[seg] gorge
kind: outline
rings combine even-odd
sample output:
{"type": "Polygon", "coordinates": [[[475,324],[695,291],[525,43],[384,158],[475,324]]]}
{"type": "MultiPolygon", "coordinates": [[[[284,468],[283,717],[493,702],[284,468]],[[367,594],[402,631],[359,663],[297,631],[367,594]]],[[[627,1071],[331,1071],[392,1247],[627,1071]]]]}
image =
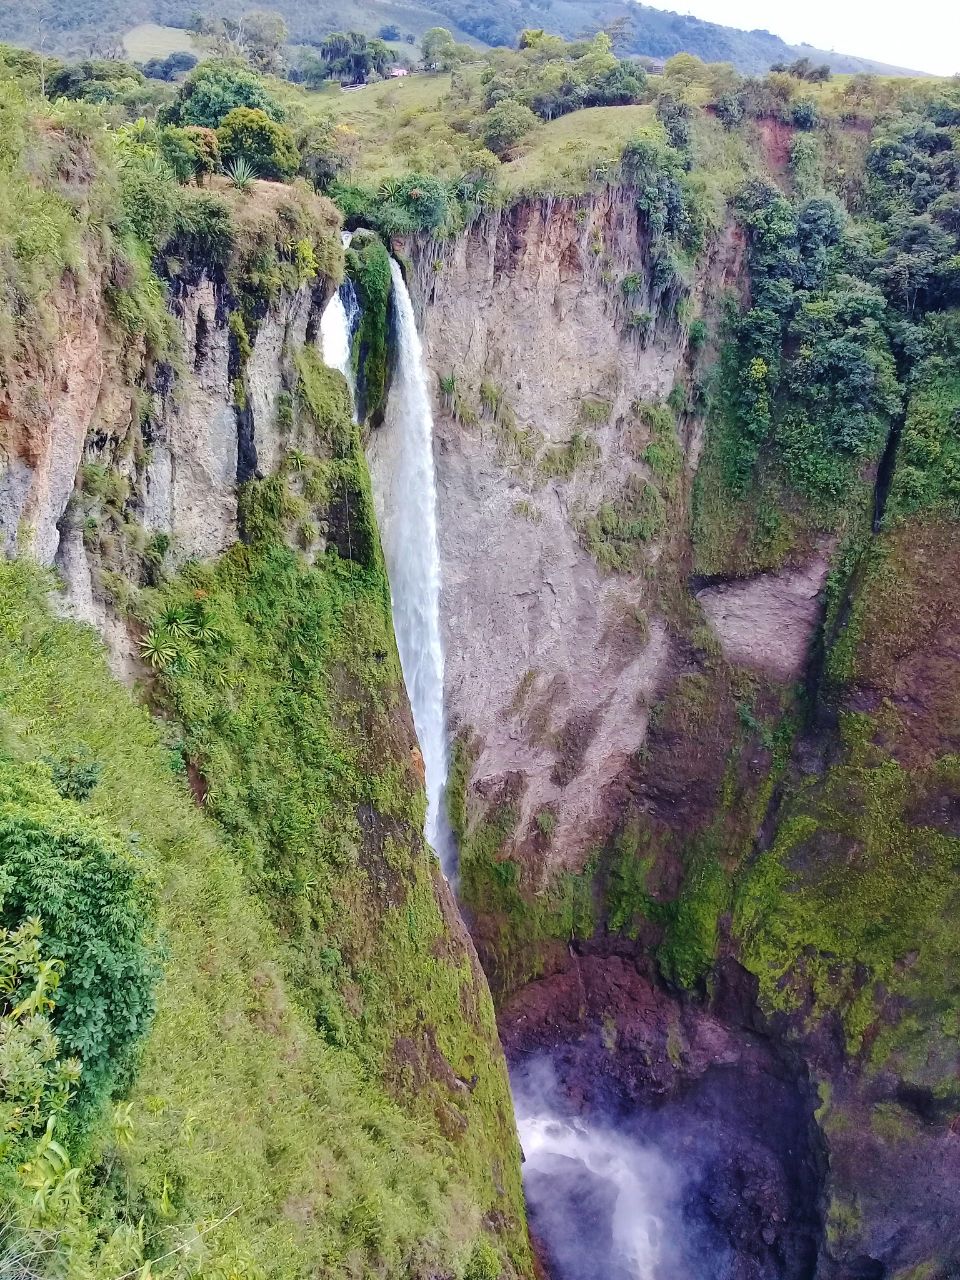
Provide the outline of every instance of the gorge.
{"type": "MultiPolygon", "coordinates": [[[[354,169],[292,182],[201,169],[178,179],[169,158],[231,130],[189,122],[216,82],[270,105],[277,86],[217,60],[169,91],[169,123],[44,97],[44,68],[5,52],[0,154],[18,212],[5,214],[0,399],[0,924],[7,986],[0,1005],[0,1067],[11,1136],[2,1150],[2,1264],[13,1277],[401,1277],[417,1280],[675,1280],[949,1280],[960,1261],[957,1011],[959,615],[954,597],[960,416],[957,86],[815,85],[779,71],[756,85],[685,64],[644,84],[599,38],[560,48],[538,32],[462,74],[349,94],[354,169]],[[496,160],[465,119],[559,63],[567,76],[626,76],[629,102],[571,107],[496,160]],[[412,168],[426,137],[457,174],[412,168]],[[564,133],[573,127],[617,140],[613,158],[564,133]]],[[[308,96],[292,87],[269,121],[296,120],[308,96]]],[[[327,143],[304,131],[303,157],[327,143]]]]}

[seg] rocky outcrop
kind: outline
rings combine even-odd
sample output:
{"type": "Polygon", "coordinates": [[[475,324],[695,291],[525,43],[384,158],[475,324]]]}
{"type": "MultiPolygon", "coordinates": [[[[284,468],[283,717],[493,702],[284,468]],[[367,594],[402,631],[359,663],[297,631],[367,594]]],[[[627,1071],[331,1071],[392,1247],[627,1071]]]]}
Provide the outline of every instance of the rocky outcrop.
{"type": "Polygon", "coordinates": [[[276,413],[289,352],[304,343],[311,311],[318,302],[311,285],[279,296],[260,321],[246,365],[245,385],[241,392],[232,363],[229,296],[226,284],[205,274],[176,285],[172,307],[181,338],[183,361],[176,371],[163,367],[149,374],[140,345],[124,350],[108,323],[97,282],[84,288],[65,282],[51,311],[59,335],[35,368],[23,368],[8,379],[0,399],[0,446],[4,463],[0,484],[0,538],[8,554],[18,545],[44,564],[58,563],[79,616],[94,622],[90,607],[77,604],[87,596],[76,546],[63,547],[61,527],[84,461],[107,465],[130,484],[130,513],[147,532],[169,534],[176,558],[207,557],[223,551],[237,535],[236,486],[242,467],[267,474],[276,467],[283,447],[276,413]],[[153,385],[144,408],[142,381],[149,378],[153,385]],[[248,413],[239,413],[240,398],[246,398],[248,413]],[[249,437],[242,457],[243,433],[249,437]]]}
{"type": "Polygon", "coordinates": [[[695,596],[719,639],[724,655],[729,662],[762,671],[777,679],[787,681],[802,676],[822,614],[822,591],[831,564],[827,548],[802,568],[775,574],[761,574],[746,580],[733,580],[703,587],[695,596]]]}
{"type": "Polygon", "coordinates": [[[0,395],[0,544],[9,555],[20,546],[46,565],[53,562],[59,542],[57,526],[72,493],[88,435],[97,428],[110,430],[114,425],[120,354],[106,334],[99,274],[94,268],[83,286],[68,276],[45,317],[53,332],[39,350],[24,343],[17,368],[7,369],[0,395]]]}
{"type": "Polygon", "coordinates": [[[171,535],[177,558],[208,557],[223,551],[237,536],[236,488],[238,481],[275,470],[283,447],[276,411],[291,351],[304,344],[314,293],[308,285],[293,294],[282,294],[260,321],[245,366],[245,380],[240,383],[232,354],[228,303],[224,285],[203,274],[197,282],[179,288],[174,305],[186,355],[184,371],[173,388],[155,395],[155,418],[149,443],[151,454],[145,477],[144,525],[171,535]]]}

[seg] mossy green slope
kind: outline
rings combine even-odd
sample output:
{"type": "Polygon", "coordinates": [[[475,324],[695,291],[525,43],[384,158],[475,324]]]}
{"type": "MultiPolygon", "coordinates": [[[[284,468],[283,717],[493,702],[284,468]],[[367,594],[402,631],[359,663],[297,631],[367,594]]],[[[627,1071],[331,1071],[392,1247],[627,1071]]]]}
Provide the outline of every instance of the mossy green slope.
{"type": "Polygon", "coordinates": [[[812,996],[811,1017],[840,1016],[850,1050],[939,1091],[954,1092],[952,1060],[960,991],[956,981],[960,944],[955,928],[960,835],[955,816],[960,775],[960,666],[956,657],[960,623],[953,587],[958,569],[956,489],[951,462],[957,448],[960,390],[954,362],[939,354],[920,364],[915,374],[883,531],[867,549],[852,582],[843,625],[826,658],[825,696],[838,715],[836,743],[825,772],[798,779],[773,842],[746,877],[739,892],[735,928],[743,938],[744,958],[760,979],[761,998],[770,1011],[796,1011],[812,996]]]}
{"type": "Polygon", "coordinates": [[[145,1258],[203,1235],[204,1276],[460,1275],[489,1222],[505,1269],[528,1270],[518,1158],[506,1077],[487,990],[437,867],[422,840],[422,777],[391,630],[389,594],[372,515],[365,465],[342,381],[303,352],[291,448],[281,474],[249,486],[242,508],[249,541],[211,565],[189,564],[177,578],[135,599],[157,666],[153,696],[168,707],[169,720],[156,722],[109,676],[99,642],[85,628],[49,616],[43,577],[21,562],[2,567],[0,675],[8,750],[30,759],[72,751],[99,764],[101,778],[82,805],[120,841],[132,841],[157,888],[165,963],[155,1023],[143,1049],[122,1144],[105,1124],[74,1159],[86,1169],[86,1245],[72,1245],[63,1263],[71,1275],[99,1275],[102,1246],[118,1225],[143,1223],[145,1258]]]}

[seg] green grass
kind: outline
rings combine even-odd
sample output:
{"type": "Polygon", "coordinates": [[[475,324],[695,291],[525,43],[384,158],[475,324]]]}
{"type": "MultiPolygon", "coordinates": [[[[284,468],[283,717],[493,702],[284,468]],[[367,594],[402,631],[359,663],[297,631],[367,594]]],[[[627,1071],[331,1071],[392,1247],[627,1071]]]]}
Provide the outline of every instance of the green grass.
{"type": "Polygon", "coordinates": [[[390,177],[398,177],[410,172],[436,172],[443,176],[453,176],[457,169],[453,159],[471,143],[461,135],[454,134],[440,111],[440,103],[450,89],[450,74],[410,76],[332,95],[309,95],[307,102],[332,111],[335,119],[355,132],[360,142],[359,164],[351,173],[351,181],[374,185],[390,177]]]}
{"type": "MultiPolygon", "coordinates": [[[[301,998],[283,979],[290,952],[246,881],[237,856],[212,819],[197,809],[175,764],[182,759],[174,726],[154,722],[109,675],[99,642],[90,630],[49,617],[38,572],[18,563],[0,566],[0,675],[5,738],[30,757],[83,746],[104,771],[87,805],[97,820],[136,842],[160,886],[159,909],[167,961],[157,1014],[132,1096],[133,1142],[104,1156],[117,1167],[107,1187],[95,1180],[89,1203],[94,1222],[143,1217],[150,1251],[159,1253],[193,1224],[202,1227],[234,1214],[206,1239],[216,1258],[242,1276],[298,1277],[317,1268],[330,1275],[372,1275],[454,1259],[476,1231],[478,1201],[465,1190],[463,1145],[455,1154],[422,1111],[394,1101],[398,1083],[375,1078],[357,1055],[317,1032],[301,998]]],[[[501,1068],[483,1065],[493,1035],[492,1016],[462,950],[452,946],[437,909],[426,863],[398,849],[396,855],[412,877],[406,905],[385,911],[377,940],[400,972],[411,959],[430,980],[418,989],[432,1000],[438,1046],[461,1071],[473,1054],[482,1083],[469,1099],[472,1113],[486,1107],[506,1126],[486,1152],[488,1179],[498,1158],[510,1185],[509,1124],[501,1068]],[[484,1028],[484,1037],[464,1028],[461,1005],[468,997],[484,1028]]],[[[484,1146],[472,1115],[469,1145],[484,1146]]]]}
{"type": "Polygon", "coordinates": [[[960,761],[953,750],[959,710],[954,650],[957,624],[952,584],[957,572],[956,529],[952,522],[915,517],[897,520],[869,546],[856,567],[844,627],[826,658],[827,695],[841,707],[839,728],[826,774],[803,778],[786,798],[774,843],[745,874],[738,890],[734,929],[742,939],[743,961],[759,978],[761,999],[767,1009],[804,1014],[809,1023],[835,1012],[844,1027],[849,1050],[940,1090],[952,1089],[951,1046],[957,1031],[959,947],[956,929],[960,844],[948,815],[960,781],[960,761]],[[850,690],[860,691],[862,710],[848,710],[850,690]]]}
{"type": "MultiPolygon", "coordinates": [[[[358,133],[361,148],[359,164],[351,180],[370,184],[418,170],[452,178],[460,169],[459,158],[478,145],[451,127],[441,104],[450,90],[450,75],[419,75],[322,98],[323,105],[332,109],[336,119],[358,133]]],[[[565,194],[583,193],[593,185],[596,166],[617,163],[625,143],[657,123],[651,106],[588,108],[539,126],[519,150],[520,154],[501,166],[496,175],[507,198],[529,192],[552,191],[565,194]]],[[[479,67],[467,69],[467,76],[479,74],[479,67]]]]}
{"type": "Polygon", "coordinates": [[[502,166],[499,174],[500,182],[508,196],[545,191],[561,194],[580,194],[592,187],[597,169],[615,170],[625,144],[656,124],[653,107],[642,106],[596,107],[576,111],[540,126],[523,145],[518,156],[502,166]]]}
{"type": "Polygon", "coordinates": [[[188,52],[202,57],[202,49],[188,31],[175,27],[165,26],[150,22],[144,22],[133,27],[124,34],[123,45],[127,55],[132,61],[145,62],[153,58],[164,58],[174,52],[188,52]]]}

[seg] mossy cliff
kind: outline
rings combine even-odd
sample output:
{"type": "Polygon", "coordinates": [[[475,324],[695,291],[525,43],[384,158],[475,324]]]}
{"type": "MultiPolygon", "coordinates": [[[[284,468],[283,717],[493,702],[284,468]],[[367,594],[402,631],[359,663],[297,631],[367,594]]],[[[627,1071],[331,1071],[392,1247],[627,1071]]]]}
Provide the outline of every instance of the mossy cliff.
{"type": "MultiPolygon", "coordinates": [[[[390,603],[360,438],[343,378],[322,365],[315,344],[320,309],[344,270],[335,210],[307,190],[258,183],[248,192],[172,192],[205,212],[145,245],[125,223],[126,254],[141,253],[142,285],[98,257],[110,232],[99,205],[82,202],[75,242],[90,270],[80,282],[66,268],[36,286],[35,303],[66,333],[88,334],[97,385],[73,342],[23,343],[3,383],[8,542],[58,565],[60,579],[25,553],[0,571],[3,962],[13,977],[2,998],[4,1070],[14,1117],[1,1150],[4,1258],[42,1257],[35,1274],[104,1277],[124,1273],[248,1277],[530,1274],[511,1104],[487,986],[448,889],[423,841],[423,775],[392,632],[390,603]],[[128,338],[126,295],[150,301],[156,330],[128,338]],[[22,419],[31,379],[56,410],[22,419]]],[[[20,96],[21,129],[57,137],[41,106],[20,96]]],[[[108,139],[89,176],[95,187],[115,181],[108,139]]],[[[55,180],[21,170],[18,155],[8,163],[22,185],[55,180]]]]}
{"type": "MultiPolygon", "coordinates": [[[[448,801],[461,844],[461,893],[510,1038],[523,1043],[523,1020],[538,1010],[550,1035],[549,1003],[583,996],[580,961],[631,962],[678,1001],[768,1038],[796,1085],[816,1137],[820,1263],[826,1277],[948,1275],[960,1255],[956,1172],[956,877],[958,853],[955,632],[957,388],[956,94],[948,105],[914,105],[858,138],[858,159],[842,180],[822,163],[812,183],[746,132],[720,143],[712,123],[691,120],[686,176],[674,203],[651,204],[650,190],[672,173],[663,153],[638,185],[624,158],[623,183],[576,198],[533,197],[481,218],[455,243],[414,243],[428,355],[435,372],[450,704],[458,745],[448,801]],[[670,230],[661,217],[679,204],[700,235],[670,230]],[[695,196],[720,189],[722,215],[705,221],[695,196]],[[668,251],[678,275],[658,294],[668,251]],[[922,271],[912,252],[922,238],[931,253],[922,271]],[[625,325],[636,299],[649,318],[625,325]]],[[[617,1008],[615,978],[605,1023],[584,995],[580,1014],[608,1048],[636,1028],[617,1008]]],[[[679,1080],[694,1059],[677,1050],[670,1059],[679,1080]]],[[[839,131],[811,141],[839,148],[839,131]]]]}

